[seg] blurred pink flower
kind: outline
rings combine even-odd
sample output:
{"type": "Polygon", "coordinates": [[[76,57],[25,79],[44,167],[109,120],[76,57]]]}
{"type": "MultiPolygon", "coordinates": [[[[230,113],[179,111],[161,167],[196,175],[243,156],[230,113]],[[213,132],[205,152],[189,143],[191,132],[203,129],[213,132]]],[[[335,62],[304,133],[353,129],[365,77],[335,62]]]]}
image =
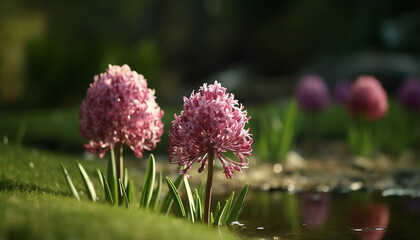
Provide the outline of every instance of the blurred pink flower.
{"type": "Polygon", "coordinates": [[[388,205],[384,203],[372,202],[364,206],[358,204],[354,206],[350,209],[349,220],[349,224],[351,229],[353,229],[358,238],[364,240],[381,240],[385,236],[386,232],[390,219],[390,210],[388,205]],[[357,231],[354,230],[357,229],[357,231]]]}
{"type": "Polygon", "coordinates": [[[299,211],[300,215],[301,222],[309,228],[315,229],[321,227],[325,223],[328,216],[329,211],[330,207],[330,193],[318,192],[300,192],[298,196],[301,211],[299,211]]]}
{"type": "Polygon", "coordinates": [[[355,116],[362,115],[365,119],[373,121],[378,120],[383,117],[384,117],[388,110],[388,104],[387,95],[381,84],[377,79],[372,76],[359,76],[356,81],[352,85],[348,102],[347,107],[350,114],[355,116]]]}
{"type": "Polygon", "coordinates": [[[327,105],[329,96],[327,88],[323,80],[319,76],[313,75],[307,75],[302,78],[298,84],[296,90],[295,95],[298,102],[299,108],[305,111],[318,112],[324,110],[327,105]]]}
{"type": "Polygon", "coordinates": [[[118,66],[109,65],[107,72],[94,76],[94,81],[90,86],[79,110],[79,129],[82,135],[88,139],[89,143],[84,145],[91,153],[98,153],[101,159],[111,147],[112,150],[117,143],[127,144],[134,152],[138,158],[142,158],[144,149],[151,150],[155,148],[163,132],[163,124],[161,120],[163,113],[155,101],[155,92],[147,87],[147,83],[143,76],[134,71],[132,71],[128,65],[118,66]]]}
{"type": "Polygon", "coordinates": [[[242,172],[248,163],[248,159],[251,154],[252,148],[251,149],[252,139],[248,129],[246,131],[243,126],[248,122],[249,118],[243,106],[238,104],[238,101],[234,99],[234,95],[226,92],[226,88],[222,87],[216,80],[215,83],[210,85],[204,84],[197,93],[193,92],[189,98],[184,97],[184,103],[183,110],[179,116],[176,115],[169,132],[169,145],[168,152],[170,155],[170,162],[181,166],[185,165],[185,169],[179,171],[185,175],[195,161],[201,164],[198,173],[203,171],[208,160],[209,153],[213,152],[214,156],[218,158],[223,166],[226,178],[231,179],[235,170],[242,172]],[[229,151],[236,155],[239,161],[235,161],[223,154],[229,151]]]}
{"type": "Polygon", "coordinates": [[[420,79],[416,78],[409,78],[402,83],[398,91],[398,99],[401,105],[410,110],[420,110],[420,79]]]}

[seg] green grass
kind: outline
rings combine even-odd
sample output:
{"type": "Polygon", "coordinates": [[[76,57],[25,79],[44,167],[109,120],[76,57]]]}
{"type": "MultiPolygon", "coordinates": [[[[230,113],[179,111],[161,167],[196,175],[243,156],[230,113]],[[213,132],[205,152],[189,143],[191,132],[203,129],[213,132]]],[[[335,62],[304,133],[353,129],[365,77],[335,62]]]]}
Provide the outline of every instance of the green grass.
{"type": "MultiPolygon", "coordinates": [[[[134,207],[129,209],[111,206],[104,203],[91,203],[85,193],[80,196],[82,200],[78,201],[72,197],[61,172],[59,161],[65,165],[73,179],[75,186],[79,191],[84,189],[83,183],[79,175],[75,161],[72,157],[9,145],[0,144],[0,239],[220,239],[222,234],[223,239],[238,239],[230,233],[222,229],[213,229],[201,224],[193,224],[183,219],[169,217],[134,207]]],[[[101,163],[80,160],[93,180],[95,187],[100,190],[99,181],[95,172],[97,167],[104,168],[101,163]]],[[[103,201],[103,193],[99,192],[99,197],[103,201]]]]}

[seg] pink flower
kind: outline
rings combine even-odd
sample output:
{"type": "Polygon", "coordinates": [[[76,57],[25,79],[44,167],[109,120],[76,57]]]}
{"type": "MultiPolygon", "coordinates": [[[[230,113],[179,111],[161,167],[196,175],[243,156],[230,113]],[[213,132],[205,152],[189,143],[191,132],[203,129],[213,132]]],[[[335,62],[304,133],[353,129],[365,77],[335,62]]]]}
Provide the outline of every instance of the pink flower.
{"type": "Polygon", "coordinates": [[[324,110],[327,105],[329,96],[327,88],[323,80],[319,76],[313,75],[307,75],[302,78],[298,84],[295,94],[297,99],[299,108],[305,111],[315,112],[319,112],[324,110]]]}
{"type": "Polygon", "coordinates": [[[144,149],[151,151],[160,140],[163,130],[163,124],[161,120],[163,113],[155,101],[154,90],[147,88],[147,83],[143,76],[134,71],[132,71],[128,65],[118,66],[109,65],[107,72],[94,76],[94,81],[90,86],[79,110],[79,129],[82,135],[88,139],[89,143],[84,145],[91,153],[99,153],[101,159],[111,147],[112,150],[116,143],[127,144],[134,152],[138,158],[142,158],[144,149]]]}
{"type": "Polygon", "coordinates": [[[231,179],[235,170],[242,172],[248,163],[248,158],[251,154],[252,148],[251,149],[252,139],[248,129],[246,131],[243,126],[248,122],[249,118],[243,106],[238,104],[238,101],[234,99],[234,95],[226,92],[226,88],[222,87],[216,80],[215,83],[210,85],[204,84],[197,93],[193,92],[189,98],[184,97],[184,103],[183,110],[179,116],[175,115],[169,134],[169,145],[168,152],[170,155],[170,162],[185,166],[181,173],[185,174],[190,168],[195,161],[202,165],[197,172],[202,172],[208,160],[209,153],[213,152],[215,157],[219,159],[223,167],[226,178],[231,179]],[[232,152],[237,156],[239,161],[235,161],[223,154],[229,151],[232,152]]]}
{"type": "Polygon", "coordinates": [[[302,192],[298,194],[299,203],[300,211],[299,210],[301,222],[309,228],[315,229],[323,226],[327,219],[330,207],[330,197],[331,199],[330,193],[320,192],[314,192],[308,191],[310,192],[302,192]]]}
{"type": "Polygon", "coordinates": [[[369,120],[374,121],[384,117],[387,112],[388,108],[388,104],[387,95],[381,84],[377,79],[372,76],[360,76],[352,85],[348,102],[347,107],[350,114],[355,116],[360,115],[369,120]]]}
{"type": "Polygon", "coordinates": [[[371,202],[366,205],[357,204],[350,209],[349,220],[349,224],[351,229],[362,229],[362,231],[353,231],[357,235],[359,239],[366,240],[381,240],[385,236],[390,219],[390,209],[388,205],[384,203],[375,202],[371,202]]]}

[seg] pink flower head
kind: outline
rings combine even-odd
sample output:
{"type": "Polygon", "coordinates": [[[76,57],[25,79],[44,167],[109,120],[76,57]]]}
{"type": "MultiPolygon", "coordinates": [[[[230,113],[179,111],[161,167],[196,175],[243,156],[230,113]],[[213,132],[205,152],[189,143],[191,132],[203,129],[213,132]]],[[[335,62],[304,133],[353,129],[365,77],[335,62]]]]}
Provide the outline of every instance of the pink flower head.
{"type": "Polygon", "coordinates": [[[248,122],[249,118],[243,106],[238,104],[238,101],[234,99],[234,95],[226,92],[226,88],[222,87],[216,80],[215,83],[210,85],[204,84],[197,93],[193,92],[189,98],[184,97],[184,103],[183,110],[179,116],[176,115],[169,132],[169,145],[168,152],[170,155],[170,162],[186,167],[179,172],[185,174],[190,168],[195,161],[202,165],[197,172],[202,172],[208,160],[209,153],[213,152],[215,157],[219,159],[223,167],[226,178],[231,179],[235,170],[242,172],[248,163],[248,159],[251,154],[252,148],[251,149],[252,139],[248,129],[246,131],[243,126],[248,122]],[[227,151],[231,151],[237,156],[239,161],[235,161],[224,155],[227,151]]]}
{"type": "Polygon", "coordinates": [[[313,75],[307,75],[302,78],[299,83],[296,90],[295,95],[297,99],[299,108],[305,111],[318,112],[324,110],[327,105],[328,101],[328,91],[326,86],[323,80],[319,76],[313,75]]]}
{"type": "Polygon", "coordinates": [[[420,79],[416,78],[410,78],[406,80],[405,80],[398,90],[398,99],[401,105],[410,110],[420,110],[420,79]]]}
{"type": "Polygon", "coordinates": [[[374,121],[384,117],[387,112],[388,108],[388,104],[387,95],[381,84],[377,79],[372,76],[360,76],[352,85],[348,103],[347,107],[350,114],[355,116],[360,115],[364,117],[368,120],[374,121]]]}
{"type": "Polygon", "coordinates": [[[147,83],[143,76],[134,71],[132,71],[128,65],[118,66],[109,65],[107,72],[94,76],[94,81],[90,86],[79,110],[79,129],[82,135],[88,139],[89,143],[84,145],[91,153],[99,153],[101,159],[111,147],[112,150],[116,143],[127,144],[134,152],[138,158],[142,158],[144,149],[151,150],[155,148],[163,132],[163,124],[161,120],[163,112],[156,103],[155,99],[154,90],[147,88],[147,83]]]}

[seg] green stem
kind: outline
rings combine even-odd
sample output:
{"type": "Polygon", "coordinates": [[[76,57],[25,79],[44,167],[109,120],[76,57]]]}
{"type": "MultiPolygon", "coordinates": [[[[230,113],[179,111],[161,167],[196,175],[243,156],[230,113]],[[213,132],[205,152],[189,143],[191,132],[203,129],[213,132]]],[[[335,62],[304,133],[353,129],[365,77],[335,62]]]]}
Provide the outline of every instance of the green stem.
{"type": "MultiPolygon", "coordinates": [[[[115,156],[116,166],[117,182],[118,183],[119,179],[123,180],[123,154],[122,156],[123,150],[123,146],[120,142],[115,144],[115,156]]],[[[121,204],[122,204],[122,198],[120,184],[118,184],[117,183],[118,188],[118,203],[121,204]]]]}
{"type": "Polygon", "coordinates": [[[362,144],[363,142],[362,151],[362,155],[366,157],[372,157],[373,153],[374,146],[373,139],[373,125],[370,124],[370,123],[363,119],[362,122],[362,132],[361,130],[362,136],[362,144]]]}
{"type": "MultiPolygon", "coordinates": [[[[108,175],[107,179],[111,194],[112,200],[109,199],[111,204],[112,202],[114,205],[118,205],[118,187],[116,175],[116,166],[115,153],[114,149],[111,149],[111,157],[108,163],[108,175]]],[[[105,193],[106,191],[106,187],[104,187],[105,193]]]]}
{"type": "Polygon", "coordinates": [[[214,152],[212,151],[211,150],[208,154],[208,167],[207,174],[208,172],[207,178],[206,189],[206,193],[204,218],[204,222],[207,224],[209,223],[210,219],[210,212],[211,200],[212,188],[213,174],[214,156],[214,152]]]}

